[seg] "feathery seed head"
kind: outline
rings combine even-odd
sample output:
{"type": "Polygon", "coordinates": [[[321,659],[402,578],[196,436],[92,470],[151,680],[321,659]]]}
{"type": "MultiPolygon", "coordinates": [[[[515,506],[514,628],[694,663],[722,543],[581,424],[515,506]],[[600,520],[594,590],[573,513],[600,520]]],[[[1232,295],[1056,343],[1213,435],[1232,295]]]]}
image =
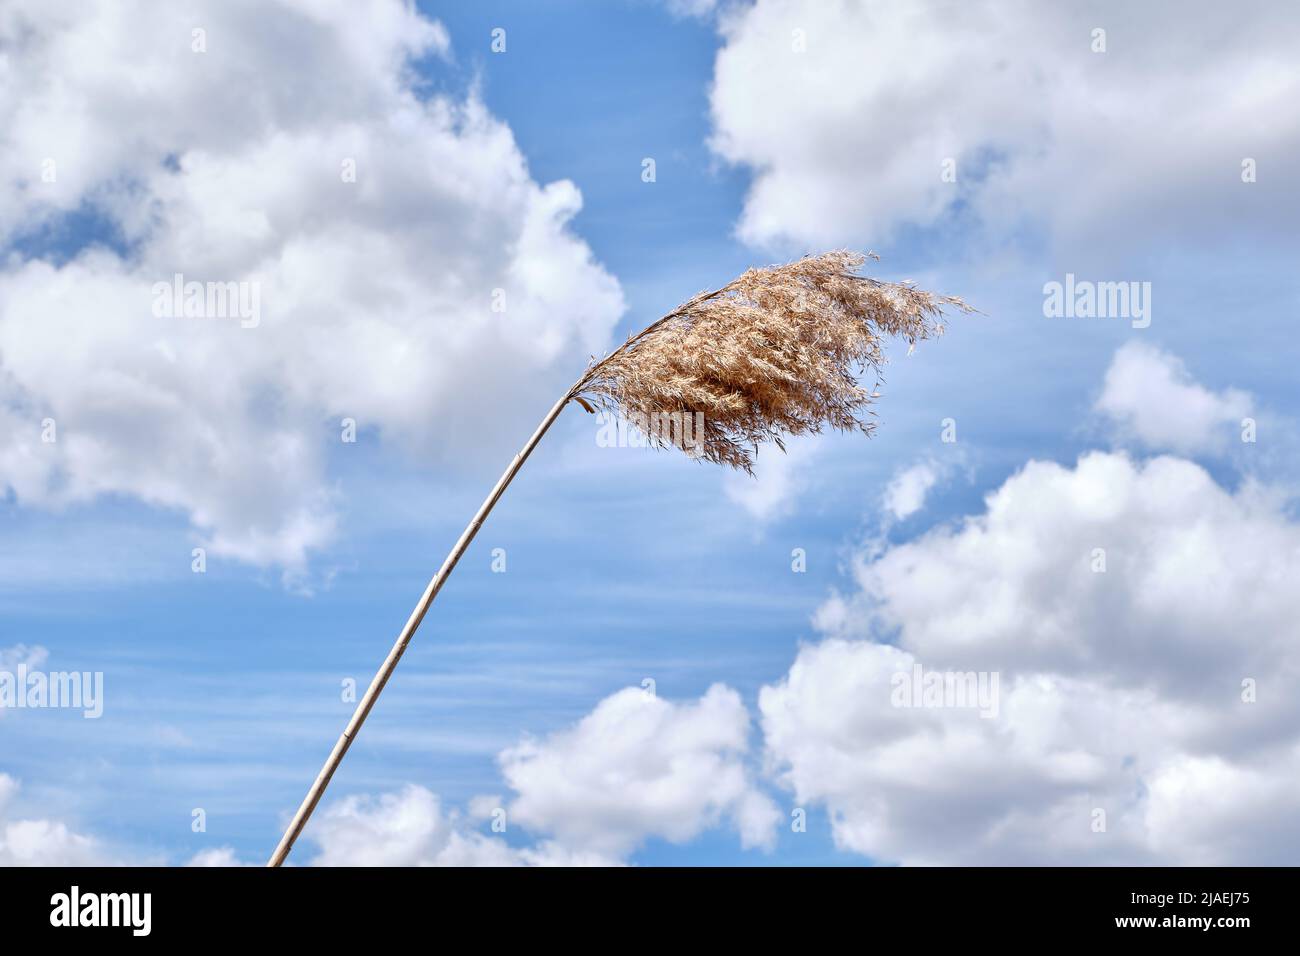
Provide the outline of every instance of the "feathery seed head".
{"type": "Polygon", "coordinates": [[[863,419],[877,394],[858,385],[857,376],[870,368],[878,378],[886,361],[881,342],[888,335],[912,344],[942,333],[940,318],[945,308],[972,311],[960,298],[933,294],[906,283],[888,283],[854,273],[869,256],[836,250],[784,265],[750,270],[720,289],[700,293],[591,366],[569,395],[633,421],[667,415],[703,415],[704,435],[651,435],[658,444],[674,444],[707,460],[751,471],[759,443],[770,440],[784,449],[783,436],[822,431],[823,426],[872,434],[876,425],[863,419]]]}

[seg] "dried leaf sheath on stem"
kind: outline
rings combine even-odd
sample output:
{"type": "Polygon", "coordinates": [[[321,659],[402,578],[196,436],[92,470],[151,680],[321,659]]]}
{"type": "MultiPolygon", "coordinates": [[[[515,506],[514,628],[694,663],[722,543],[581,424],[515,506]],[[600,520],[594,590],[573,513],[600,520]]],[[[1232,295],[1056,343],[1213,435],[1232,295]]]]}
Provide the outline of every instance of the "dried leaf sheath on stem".
{"type": "Polygon", "coordinates": [[[425,590],[285,832],[267,865],[282,865],[439,591],[506,488],[569,401],[576,400],[590,411],[593,404],[629,418],[679,414],[703,417],[703,436],[692,436],[692,448],[707,460],[751,471],[758,443],[769,440],[780,446],[784,435],[819,431],[823,426],[870,433],[875,426],[861,418],[876,396],[859,386],[854,374],[868,368],[878,374],[885,360],[881,346],[882,336],[902,338],[911,344],[942,332],[938,319],[946,307],[970,311],[959,298],[930,294],[905,283],[886,283],[853,273],[867,259],[860,254],[838,251],[775,267],[752,269],[720,289],[699,294],[630,339],[611,355],[592,363],[584,374],[554,405],[496,483],[425,590]]]}

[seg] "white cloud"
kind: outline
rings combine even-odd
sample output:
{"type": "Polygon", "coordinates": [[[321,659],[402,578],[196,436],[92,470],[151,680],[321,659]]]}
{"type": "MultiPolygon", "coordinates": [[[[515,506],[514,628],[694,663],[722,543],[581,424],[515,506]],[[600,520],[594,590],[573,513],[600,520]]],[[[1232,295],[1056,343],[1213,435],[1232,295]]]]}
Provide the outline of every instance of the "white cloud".
{"type": "MultiPolygon", "coordinates": [[[[374,795],[354,795],[324,806],[311,825],[290,864],[304,863],[310,866],[512,867],[517,866],[619,866],[621,860],[559,846],[548,841],[515,849],[502,837],[478,832],[456,809],[445,809],[440,797],[421,785],[409,784],[396,791],[374,795]],[[307,848],[313,844],[317,852],[309,857],[307,848]]],[[[185,865],[191,867],[242,867],[260,865],[240,858],[232,847],[219,847],[196,853],[185,865]]]]}
{"type": "Polygon", "coordinates": [[[903,225],[934,225],[961,203],[994,231],[1012,233],[1026,224],[1043,230],[1058,244],[1095,251],[1094,238],[1105,234],[1110,250],[1127,235],[1222,236],[1251,213],[1252,236],[1267,225],[1284,239],[1297,212],[1295,195],[1241,180],[1243,158],[1253,158],[1261,169],[1283,169],[1300,148],[1300,127],[1288,106],[1300,96],[1300,65],[1292,53],[1300,36],[1300,15],[1273,5],[1268,16],[1252,16],[1208,0],[1173,7],[1111,0],[1088,5],[880,0],[760,0],[720,20],[725,45],[717,57],[711,100],[717,153],[755,172],[738,230],[745,240],[760,244],[830,245],[885,241],[903,225]],[[1096,27],[1107,29],[1105,54],[1091,51],[1096,27]],[[955,159],[956,182],[944,181],[942,163],[955,159]]]}
{"type": "Polygon", "coordinates": [[[424,787],[409,783],[399,791],[375,796],[351,796],[329,807],[307,833],[320,852],[307,861],[313,866],[442,866],[465,867],[551,866],[620,866],[618,859],[545,842],[515,849],[503,837],[476,832],[458,811],[445,809],[439,797],[424,787]]]}
{"type": "Polygon", "coordinates": [[[241,862],[232,847],[220,847],[201,851],[193,856],[185,865],[189,867],[204,868],[238,867],[252,865],[241,862]]]}
{"type": "MultiPolygon", "coordinates": [[[[512,791],[508,797],[482,796],[468,801],[468,814],[446,805],[436,793],[413,783],[388,793],[352,795],[321,806],[295,852],[294,862],[316,866],[619,866],[649,838],[684,844],[708,829],[724,824],[734,828],[743,847],[772,847],[781,813],[770,798],[757,788],[748,764],[750,716],[736,691],[716,684],[696,701],[672,702],[632,687],[608,696],[575,725],[538,740],[529,737],[498,755],[503,776],[512,791]],[[485,830],[500,809],[512,839],[485,830]]],[[[83,835],[54,819],[16,819],[8,811],[19,786],[14,779],[0,772],[0,865],[110,865],[123,861],[96,838],[83,835]]],[[[195,868],[255,865],[226,845],[197,852],[184,863],[195,868]]]]}
{"type": "Polygon", "coordinates": [[[717,684],[695,703],[675,703],[633,687],[607,697],[575,726],[539,741],[525,740],[499,757],[504,778],[516,794],[507,807],[510,820],[530,830],[553,835],[556,846],[619,859],[653,836],[683,844],[724,819],[730,819],[745,846],[771,846],[780,811],[755,788],[743,759],[748,747],[749,715],[736,691],[717,684]]]}
{"type": "Polygon", "coordinates": [[[1292,583],[1300,572],[1300,529],[1281,500],[1250,484],[1230,493],[1192,462],[1167,456],[1138,464],[1119,454],[1091,453],[1071,468],[1033,461],[989,496],[985,512],[897,546],[865,553],[855,567],[856,593],[830,601],[817,620],[827,639],[801,650],[785,679],[761,691],[760,707],[770,763],[799,800],[826,805],[838,844],[874,858],[907,863],[1280,863],[1293,858],[1300,841],[1300,796],[1292,785],[1300,763],[1300,661],[1292,636],[1300,602],[1292,583]],[[893,676],[919,663],[927,670],[998,673],[1000,684],[999,716],[987,720],[974,709],[893,707],[893,676]],[[1257,703],[1243,702],[1243,680],[1257,681],[1257,703]],[[1093,832],[1095,810],[1106,813],[1106,832],[1093,832]]]}
{"type": "Polygon", "coordinates": [[[683,17],[706,18],[712,15],[719,6],[719,0],[667,0],[668,9],[676,16],[683,17]]]}
{"type": "Polygon", "coordinates": [[[723,477],[723,492],[729,500],[738,505],[758,523],[763,524],[788,515],[795,509],[799,498],[808,488],[813,463],[820,452],[820,436],[806,435],[787,438],[785,452],[773,445],[761,449],[752,474],[730,470],[723,477]]]}
{"type": "Polygon", "coordinates": [[[0,772],[0,866],[97,866],[112,865],[116,862],[99,841],[76,832],[60,821],[43,818],[27,819],[14,819],[9,812],[19,788],[16,779],[0,772]]]}
{"type": "Polygon", "coordinates": [[[320,846],[320,853],[311,860],[314,866],[486,866],[519,865],[518,855],[502,840],[489,838],[467,828],[457,815],[444,813],[439,798],[425,788],[409,784],[400,791],[376,797],[350,797],[328,808],[312,826],[312,840],[320,846]]]}
{"type": "Polygon", "coordinates": [[[936,485],[942,476],[943,468],[933,461],[922,461],[898,472],[891,480],[884,493],[883,504],[886,513],[895,520],[902,520],[921,510],[929,493],[936,485]]]}
{"type": "Polygon", "coordinates": [[[732,825],[745,847],[771,847],[781,811],[757,788],[746,765],[750,718],[737,692],[717,684],[696,701],[672,702],[637,688],[628,688],[607,697],[575,725],[540,740],[527,737],[498,756],[502,774],[512,792],[509,797],[486,795],[470,800],[468,816],[444,808],[438,796],[416,784],[378,797],[354,796],[329,806],[304,836],[320,848],[311,865],[620,866],[638,846],[654,837],[681,844],[726,821],[732,825]],[[526,832],[535,842],[514,846],[476,830],[502,809],[509,833],[526,832]]]}
{"type": "Polygon", "coordinates": [[[311,865],[473,865],[617,865],[652,836],[681,844],[728,820],[746,847],[771,847],[780,813],[771,800],[757,789],[743,760],[748,750],[749,714],[735,691],[715,684],[698,701],[674,703],[637,688],[627,688],[604,699],[576,725],[539,740],[527,738],[499,755],[503,777],[513,792],[509,797],[483,796],[470,800],[468,817],[445,809],[436,794],[415,784],[378,797],[352,796],[327,808],[304,836],[320,848],[311,865]],[[477,831],[470,821],[487,822],[499,808],[511,833],[518,828],[540,840],[517,847],[477,831]]]}
{"type": "Polygon", "coordinates": [[[1210,451],[1223,446],[1230,436],[1239,436],[1242,419],[1251,414],[1252,403],[1249,394],[1236,389],[1213,392],[1193,380],[1180,359],[1155,347],[1131,341],[1118,350],[1106,372],[1103,390],[1094,407],[1117,426],[1120,437],[1137,441],[1151,448],[1190,453],[1210,451]]]}
{"type": "MultiPolygon", "coordinates": [[[[290,865],[300,862],[313,866],[374,866],[457,867],[617,865],[618,861],[563,850],[546,843],[520,849],[513,848],[502,837],[480,834],[456,809],[446,810],[440,798],[423,786],[408,784],[397,791],[375,795],[353,795],[323,807],[315,817],[290,865]],[[316,846],[315,856],[308,856],[308,844],[316,846]]],[[[231,846],[200,851],[184,865],[192,867],[237,867],[258,865],[241,859],[231,846]]]]}
{"type": "Polygon", "coordinates": [[[0,453],[0,483],[23,503],[50,507],[121,493],[187,515],[213,551],[253,562],[297,566],[334,533],[334,504],[325,459],[347,416],[403,452],[426,455],[471,450],[572,371],[575,360],[600,348],[623,307],[620,288],[566,226],[582,202],[571,182],[535,183],[508,129],[475,98],[417,96],[413,60],[447,55],[447,32],[397,0],[373,4],[362,17],[345,2],[202,3],[181,9],[134,2],[92,2],[69,12],[36,0],[22,0],[0,14],[4,80],[0,87],[0,221],[13,233],[89,208],[113,224],[130,251],[88,247],[67,262],[14,254],[0,264],[0,429],[9,437],[0,453]],[[152,313],[154,285],[181,273],[187,280],[258,283],[261,323],[240,329],[238,319],[161,319],[152,313]],[[196,26],[206,30],[206,53],[191,50],[196,26]],[[55,419],[57,442],[41,441],[45,418],[55,419]],[[491,311],[495,289],[504,290],[505,314],[491,311]],[[40,178],[47,158],[55,160],[53,183],[40,178]],[[348,161],[355,161],[356,182],[343,181],[348,161]]]}

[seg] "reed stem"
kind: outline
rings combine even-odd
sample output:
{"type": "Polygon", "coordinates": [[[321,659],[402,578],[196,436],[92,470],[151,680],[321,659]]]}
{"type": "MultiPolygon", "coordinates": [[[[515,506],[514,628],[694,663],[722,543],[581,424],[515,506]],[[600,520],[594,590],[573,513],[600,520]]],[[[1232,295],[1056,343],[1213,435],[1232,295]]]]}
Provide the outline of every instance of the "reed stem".
{"type": "Polygon", "coordinates": [[[428,585],[385,660],[374,677],[267,864],[268,867],[278,867],[284,862],[320,800],[332,777],[370,713],[432,603],[489,514],[531,453],[575,393],[576,385],[556,403],[505,470],[428,585]]]}

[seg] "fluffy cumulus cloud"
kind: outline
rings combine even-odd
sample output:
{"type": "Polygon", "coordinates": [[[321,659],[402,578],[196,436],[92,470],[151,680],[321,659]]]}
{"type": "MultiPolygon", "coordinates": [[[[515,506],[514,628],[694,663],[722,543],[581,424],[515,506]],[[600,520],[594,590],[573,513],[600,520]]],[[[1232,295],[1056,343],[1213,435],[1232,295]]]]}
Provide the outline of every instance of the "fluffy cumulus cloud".
{"type": "Polygon", "coordinates": [[[1300,665],[1293,638],[1300,598],[1290,584],[1300,572],[1300,527],[1279,497],[1249,483],[1230,491],[1192,461],[1169,456],[1136,462],[1123,454],[1095,452],[1071,466],[1032,461],[988,497],[984,512],[895,546],[861,554],[852,593],[833,598],[817,617],[826,639],[802,649],[786,677],[760,693],[762,720],[771,766],[800,800],[826,805],[838,844],[876,859],[909,863],[1280,863],[1292,859],[1300,840],[1300,796],[1292,785],[1300,766],[1300,665]],[[926,675],[968,675],[942,689],[926,675]],[[993,706],[975,696],[981,679],[993,706]]]}
{"type": "Polygon", "coordinates": [[[517,865],[519,857],[502,840],[490,838],[470,830],[457,815],[445,813],[438,797],[423,787],[408,785],[404,790],[375,797],[350,797],[327,809],[313,825],[312,838],[320,847],[320,852],[313,860],[314,865],[383,866],[424,866],[517,865]]]}
{"type": "Polygon", "coordinates": [[[0,772],[0,866],[95,866],[112,865],[114,860],[101,843],[94,838],[76,832],[63,822],[51,819],[18,817],[13,807],[19,788],[18,782],[11,776],[0,772]]]}
{"type": "Polygon", "coordinates": [[[509,818],[528,829],[551,835],[559,847],[621,858],[651,837],[682,844],[725,819],[735,827],[744,846],[771,846],[780,813],[773,802],[754,787],[743,758],[748,748],[750,717],[737,692],[717,684],[696,702],[675,703],[633,687],[609,696],[575,726],[541,741],[527,740],[500,755],[503,777],[517,794],[507,807],[509,818]]]}
{"type": "Polygon", "coordinates": [[[0,12],[0,423],[0,487],[30,505],[55,506],[125,494],[189,517],[211,549],[253,562],[296,566],[334,530],[334,509],[325,458],[346,417],[407,453],[436,455],[448,443],[470,440],[542,387],[559,359],[597,352],[623,308],[620,288],[567,226],[582,200],[571,182],[534,182],[511,132],[473,96],[425,95],[420,71],[446,69],[451,40],[443,28],[397,0],[357,8],[344,2],[200,3],[179,7],[104,0],[70,7],[18,0],[0,12]],[[187,301],[168,303],[162,290],[178,276],[231,291],[230,303],[204,296],[204,317],[186,316],[187,301]]]}
{"type": "MultiPolygon", "coordinates": [[[[445,808],[438,796],[422,786],[409,784],[398,791],[374,796],[365,795],[349,797],[327,809],[320,820],[312,825],[311,840],[320,851],[308,861],[314,866],[464,866],[487,867],[539,866],[620,866],[621,859],[547,841],[515,848],[499,835],[487,835],[469,818],[454,808],[445,808]]],[[[206,865],[239,865],[232,859],[211,859],[206,865]]]]}
{"type": "Polygon", "coordinates": [[[1103,389],[1094,407],[1117,427],[1120,437],[1135,440],[1149,447],[1186,453],[1207,452],[1223,447],[1231,437],[1240,435],[1243,419],[1251,414],[1252,403],[1249,394],[1234,388],[1215,393],[1193,380],[1181,360],[1175,356],[1139,342],[1131,342],[1118,351],[1106,373],[1103,389]]]}
{"type": "Polygon", "coordinates": [[[764,524],[786,516],[793,512],[811,483],[813,466],[820,452],[820,435],[806,435],[787,438],[785,451],[771,445],[760,450],[752,474],[730,470],[723,478],[723,490],[726,497],[741,508],[757,523],[764,524]]]}
{"type": "Polygon", "coordinates": [[[1292,54],[1300,37],[1300,14],[1276,4],[1230,6],[1203,0],[1176,7],[1111,0],[1083,5],[931,0],[760,0],[731,9],[719,19],[725,45],[718,55],[711,100],[717,153],[755,173],[739,229],[745,240],[766,245],[881,242],[904,225],[932,225],[960,207],[997,231],[1042,227],[1058,243],[1080,249],[1100,234],[1122,239],[1121,223],[1142,223],[1144,238],[1161,229],[1173,236],[1220,236],[1250,211],[1253,232],[1269,228],[1284,238],[1297,211],[1295,193],[1264,189],[1264,170],[1282,170],[1300,148],[1300,127],[1288,106],[1300,95],[1300,61],[1292,54]],[[1253,160],[1259,182],[1243,185],[1244,161],[1253,160]]]}
{"type": "Polygon", "coordinates": [[[307,832],[321,850],[311,861],[316,865],[612,865],[624,862],[636,848],[652,837],[682,844],[724,821],[734,827],[743,846],[771,847],[780,813],[769,797],[757,789],[744,759],[749,748],[750,716],[736,691],[717,684],[696,701],[671,702],[639,688],[627,688],[604,699],[575,725],[542,739],[527,738],[499,755],[502,776],[512,792],[508,798],[485,797],[471,802],[469,816],[444,808],[436,794],[415,785],[377,797],[351,797],[332,807],[307,832]],[[484,822],[502,818],[511,833],[522,831],[535,840],[516,846],[482,832],[484,822]]]}
{"type": "Polygon", "coordinates": [[[705,18],[713,14],[719,6],[719,0],[667,0],[668,9],[676,16],[682,17],[705,18]]]}
{"type": "MultiPolygon", "coordinates": [[[[695,701],[672,702],[635,687],[610,695],[573,726],[541,739],[527,738],[498,756],[502,774],[512,793],[507,796],[483,796],[470,801],[467,814],[445,804],[430,790],[412,783],[390,794],[350,796],[322,808],[307,830],[300,853],[310,865],[455,866],[580,866],[625,864],[636,849],[651,838],[684,844],[711,827],[730,825],[743,847],[772,847],[781,811],[757,786],[747,762],[751,717],[736,691],[717,684],[695,701]],[[490,825],[504,821],[510,842],[490,825]]],[[[194,856],[190,866],[232,866],[241,862],[227,847],[194,856]]]]}
{"type": "Polygon", "coordinates": [[[922,509],[930,492],[948,475],[949,467],[932,459],[918,462],[897,472],[888,484],[882,497],[882,506],[887,517],[893,520],[904,520],[922,509]]]}
{"type": "MultiPolygon", "coordinates": [[[[498,756],[509,794],[471,799],[466,812],[445,804],[436,793],[413,783],[389,793],[353,795],[326,804],[317,811],[295,855],[299,862],[319,866],[621,866],[649,839],[685,844],[712,827],[730,826],[743,847],[772,848],[782,813],[758,785],[749,763],[751,716],[737,692],[717,684],[696,700],[669,701],[636,687],[611,694],[574,725],[541,739],[527,737],[498,756]],[[497,819],[505,822],[509,840],[492,827],[497,819]]],[[[110,852],[99,839],[78,833],[59,820],[21,818],[11,810],[18,782],[0,772],[0,865],[111,865],[126,859],[110,852]]],[[[189,867],[224,867],[256,864],[225,846],[203,850],[185,861],[189,867]]]]}
{"type": "Polygon", "coordinates": [[[201,851],[193,856],[185,865],[189,867],[204,868],[238,867],[251,864],[241,863],[232,847],[228,847],[219,847],[201,851]]]}

